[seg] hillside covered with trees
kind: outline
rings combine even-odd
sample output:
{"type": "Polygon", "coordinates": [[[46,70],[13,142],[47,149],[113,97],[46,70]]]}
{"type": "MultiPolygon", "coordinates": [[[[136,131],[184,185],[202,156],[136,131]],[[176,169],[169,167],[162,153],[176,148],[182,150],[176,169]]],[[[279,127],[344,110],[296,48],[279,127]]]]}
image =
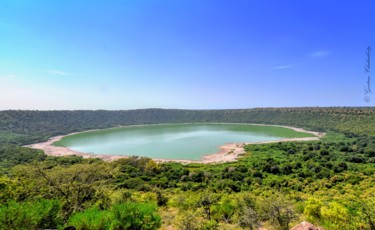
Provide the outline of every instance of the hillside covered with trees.
{"type": "Polygon", "coordinates": [[[253,229],[260,227],[270,229],[288,229],[304,220],[328,229],[375,229],[375,108],[262,108],[243,110],[208,110],[204,111],[155,109],[126,111],[0,111],[0,229],[49,229],[73,226],[78,229],[253,229]],[[51,157],[38,150],[25,148],[20,145],[43,140],[55,135],[91,129],[112,127],[122,125],[179,122],[238,122],[289,125],[328,133],[320,141],[277,143],[245,146],[246,154],[236,162],[220,164],[197,164],[159,163],[147,158],[132,157],[111,162],[105,162],[99,159],[85,159],[78,157],[51,157]]]}
{"type": "Polygon", "coordinates": [[[287,125],[296,126],[317,131],[325,131],[329,130],[357,134],[363,134],[375,136],[375,108],[371,107],[361,107],[357,108],[349,107],[315,108],[308,107],[304,108],[263,108],[228,110],[184,110],[162,109],[147,109],[116,111],[106,111],[102,110],[96,111],[18,111],[14,110],[4,111],[0,111],[0,143],[27,144],[39,141],[43,141],[53,136],[92,129],[97,129],[139,124],[178,123],[207,122],[250,123],[268,124],[287,125]]]}

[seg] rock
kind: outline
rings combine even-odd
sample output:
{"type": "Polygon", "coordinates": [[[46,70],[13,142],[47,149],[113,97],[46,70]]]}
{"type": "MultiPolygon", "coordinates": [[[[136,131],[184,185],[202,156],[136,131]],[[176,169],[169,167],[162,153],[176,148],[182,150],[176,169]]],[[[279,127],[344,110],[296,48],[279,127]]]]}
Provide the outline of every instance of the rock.
{"type": "Polygon", "coordinates": [[[324,230],[324,228],[320,227],[318,227],[306,221],[304,221],[292,228],[290,229],[293,230],[324,230]]]}

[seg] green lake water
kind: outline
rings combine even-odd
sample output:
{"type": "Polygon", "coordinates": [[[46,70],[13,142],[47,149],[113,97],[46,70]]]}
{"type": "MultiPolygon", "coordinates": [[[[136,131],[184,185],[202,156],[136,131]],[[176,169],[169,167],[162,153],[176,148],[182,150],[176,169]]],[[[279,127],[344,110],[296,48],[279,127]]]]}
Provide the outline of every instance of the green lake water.
{"type": "Polygon", "coordinates": [[[161,124],[157,125],[131,126],[79,133],[65,137],[61,140],[53,144],[57,146],[64,146],[80,152],[99,154],[135,156],[143,156],[153,158],[174,159],[201,160],[203,155],[215,153],[219,151],[218,147],[227,143],[268,141],[286,138],[309,137],[314,136],[306,133],[297,132],[293,130],[281,127],[240,124],[161,124]]]}

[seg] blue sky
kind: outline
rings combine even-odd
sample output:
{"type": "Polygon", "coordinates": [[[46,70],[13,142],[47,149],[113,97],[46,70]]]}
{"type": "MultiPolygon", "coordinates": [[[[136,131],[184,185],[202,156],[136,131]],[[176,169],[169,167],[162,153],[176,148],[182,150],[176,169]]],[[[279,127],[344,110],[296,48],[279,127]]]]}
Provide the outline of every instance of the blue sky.
{"type": "Polygon", "coordinates": [[[375,106],[375,93],[368,104],[363,101],[367,77],[364,72],[366,46],[375,45],[375,1],[345,0],[134,0],[79,1],[74,0],[0,0],[0,109],[121,109],[154,108],[209,109],[300,106],[375,106]]]}

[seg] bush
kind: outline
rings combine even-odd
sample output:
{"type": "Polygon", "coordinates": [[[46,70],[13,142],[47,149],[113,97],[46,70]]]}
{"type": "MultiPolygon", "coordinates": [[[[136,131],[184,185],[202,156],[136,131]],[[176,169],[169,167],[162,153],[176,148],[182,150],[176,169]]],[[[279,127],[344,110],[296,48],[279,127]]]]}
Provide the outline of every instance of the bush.
{"type": "Polygon", "coordinates": [[[148,203],[143,203],[139,204],[135,203],[126,203],[124,204],[116,205],[111,208],[111,229],[120,229],[145,230],[149,230],[156,229],[161,226],[161,220],[160,216],[156,213],[157,209],[156,205],[148,203]]]}
{"type": "Polygon", "coordinates": [[[109,217],[109,212],[107,211],[102,211],[97,208],[91,208],[89,209],[88,209],[83,212],[77,213],[72,215],[68,222],[69,227],[70,226],[74,226],[77,230],[96,230],[109,229],[110,218],[109,217]]]}
{"type": "Polygon", "coordinates": [[[156,213],[157,209],[156,205],[148,203],[133,203],[129,202],[112,206],[109,210],[104,210],[102,211],[96,208],[87,209],[83,212],[77,213],[71,216],[68,222],[68,226],[74,226],[78,230],[102,230],[106,229],[117,230],[123,230],[127,229],[136,230],[151,230],[159,228],[161,225],[161,220],[160,216],[156,213]]]}
{"type": "Polygon", "coordinates": [[[315,223],[320,221],[321,219],[321,209],[323,205],[323,202],[315,198],[311,197],[306,201],[306,204],[304,208],[304,214],[308,221],[315,222],[315,223]]]}
{"type": "Polygon", "coordinates": [[[1,229],[20,229],[57,228],[62,222],[59,213],[61,209],[61,206],[59,202],[55,200],[41,200],[36,202],[18,203],[20,202],[11,201],[0,207],[0,223],[1,229]]]}

